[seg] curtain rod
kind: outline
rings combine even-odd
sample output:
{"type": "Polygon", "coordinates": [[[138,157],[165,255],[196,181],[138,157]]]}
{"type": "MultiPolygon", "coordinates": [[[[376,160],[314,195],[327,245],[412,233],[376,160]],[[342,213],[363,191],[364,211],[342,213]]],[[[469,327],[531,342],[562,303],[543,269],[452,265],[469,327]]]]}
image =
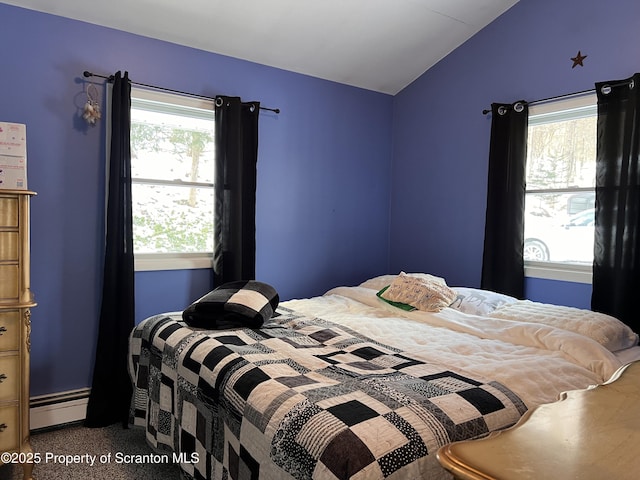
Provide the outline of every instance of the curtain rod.
{"type": "MultiPolygon", "coordinates": [[[[136,82],[130,81],[131,84],[135,85],[168,92],[173,93],[199,98],[210,100],[214,100],[216,98],[177,90],[136,82]]],[[[107,76],[90,72],[85,70],[82,75],[86,78],[93,77],[97,77],[105,79],[108,81],[113,81],[113,75],[107,76]]],[[[277,114],[281,113],[279,108],[271,108],[260,106],[259,109],[264,110],[271,111],[277,114]]]]}
{"type": "MultiPolygon", "coordinates": [[[[557,100],[570,97],[582,95],[595,92],[595,89],[588,89],[590,90],[585,90],[568,94],[561,95],[550,97],[529,102],[524,102],[528,105],[534,105],[540,103],[557,100]]],[[[493,111],[490,109],[485,109],[481,112],[485,115],[493,111]]]]}
{"type": "MultiPolygon", "coordinates": [[[[528,105],[533,105],[546,102],[557,100],[570,97],[583,95],[596,92],[595,87],[594,89],[590,89],[572,93],[550,97],[529,102],[524,102],[528,105]]],[[[603,85],[603,93],[609,93],[604,91],[607,87],[611,88],[629,84],[630,81],[633,82],[633,80],[624,80],[621,81],[603,85]]],[[[485,115],[493,111],[490,109],[485,109],[481,112],[485,115]]]]}

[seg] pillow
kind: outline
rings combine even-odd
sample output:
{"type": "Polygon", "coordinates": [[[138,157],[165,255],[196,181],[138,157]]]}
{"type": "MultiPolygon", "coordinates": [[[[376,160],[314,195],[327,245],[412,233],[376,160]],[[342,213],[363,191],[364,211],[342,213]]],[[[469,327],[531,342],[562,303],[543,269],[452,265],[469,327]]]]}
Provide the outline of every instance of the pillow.
{"type": "MultiPolygon", "coordinates": [[[[358,286],[362,287],[377,290],[387,287],[397,278],[398,274],[388,274],[371,278],[363,282],[358,286]]],[[[441,283],[446,284],[445,280],[444,278],[424,273],[410,273],[400,272],[403,274],[409,276],[426,280],[432,280],[437,281],[441,283]]]]}
{"type": "Polygon", "coordinates": [[[444,283],[437,280],[413,277],[401,272],[391,284],[387,290],[381,294],[382,298],[390,301],[404,303],[412,306],[421,311],[436,312],[450,305],[456,297],[455,291],[451,289],[444,283]]]}
{"type": "Polygon", "coordinates": [[[502,305],[516,302],[517,298],[491,291],[464,287],[453,287],[458,297],[448,306],[468,314],[481,315],[486,315],[502,305]]]}
{"type": "Polygon", "coordinates": [[[616,318],[606,314],[578,308],[523,300],[509,304],[505,304],[489,314],[490,317],[502,319],[544,324],[576,333],[586,336],[594,340],[612,352],[628,348],[638,344],[638,335],[628,326],[616,318]]]}
{"type": "Polygon", "coordinates": [[[259,328],[266,321],[272,317],[279,302],[279,295],[271,285],[253,280],[247,281],[236,281],[223,284],[194,302],[188,308],[183,311],[183,319],[189,326],[213,329],[238,328],[246,327],[253,328],[259,328]]]}
{"type": "Polygon", "coordinates": [[[387,285],[377,292],[376,295],[377,296],[382,300],[387,303],[395,307],[402,309],[406,311],[411,311],[416,310],[416,308],[410,305],[404,303],[391,301],[386,299],[382,295],[389,287],[391,285],[387,285]]]}

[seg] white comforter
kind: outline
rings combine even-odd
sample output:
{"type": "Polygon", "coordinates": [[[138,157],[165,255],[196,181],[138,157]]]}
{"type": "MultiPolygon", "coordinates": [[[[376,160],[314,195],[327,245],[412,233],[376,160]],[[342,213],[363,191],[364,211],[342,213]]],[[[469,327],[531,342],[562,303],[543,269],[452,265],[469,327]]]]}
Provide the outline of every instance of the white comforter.
{"type": "Polygon", "coordinates": [[[360,286],[334,288],[321,297],[283,302],[283,306],[347,326],[384,344],[397,346],[423,360],[445,366],[450,369],[474,377],[499,381],[519,395],[529,408],[556,400],[563,391],[578,389],[605,382],[622,364],[616,356],[591,338],[552,326],[465,314],[452,308],[446,308],[437,313],[417,311],[407,312],[387,304],[378,298],[374,289],[360,286]]]}

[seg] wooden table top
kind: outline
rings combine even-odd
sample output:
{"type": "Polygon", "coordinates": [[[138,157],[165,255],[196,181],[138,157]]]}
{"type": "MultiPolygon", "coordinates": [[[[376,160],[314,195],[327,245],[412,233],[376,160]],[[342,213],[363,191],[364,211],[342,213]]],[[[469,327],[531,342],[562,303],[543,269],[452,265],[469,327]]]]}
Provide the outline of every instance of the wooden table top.
{"type": "Polygon", "coordinates": [[[543,480],[550,479],[603,480],[637,480],[640,476],[640,360],[623,367],[606,383],[593,388],[563,393],[557,402],[540,406],[527,412],[514,427],[478,440],[457,442],[442,447],[436,455],[444,468],[452,472],[458,480],[543,480]]]}

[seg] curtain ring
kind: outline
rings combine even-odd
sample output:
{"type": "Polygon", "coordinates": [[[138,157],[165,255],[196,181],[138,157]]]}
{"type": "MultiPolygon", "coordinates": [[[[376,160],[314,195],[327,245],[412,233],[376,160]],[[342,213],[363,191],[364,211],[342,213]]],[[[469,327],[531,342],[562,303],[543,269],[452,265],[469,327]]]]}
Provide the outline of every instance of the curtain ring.
{"type": "Polygon", "coordinates": [[[631,91],[635,87],[635,83],[633,79],[631,79],[629,84],[629,88],[631,91]]]}
{"type": "Polygon", "coordinates": [[[497,111],[499,115],[505,115],[507,112],[507,108],[504,106],[500,106],[497,111]]]}
{"type": "Polygon", "coordinates": [[[516,102],[513,107],[514,109],[517,113],[521,113],[524,109],[524,104],[521,102],[516,102]]]}
{"type": "Polygon", "coordinates": [[[222,98],[223,97],[216,97],[215,102],[215,106],[217,107],[221,107],[223,105],[224,101],[222,98]]]}
{"type": "Polygon", "coordinates": [[[612,92],[610,91],[612,90],[611,86],[604,84],[601,88],[601,93],[605,95],[607,95],[612,92]]]}

